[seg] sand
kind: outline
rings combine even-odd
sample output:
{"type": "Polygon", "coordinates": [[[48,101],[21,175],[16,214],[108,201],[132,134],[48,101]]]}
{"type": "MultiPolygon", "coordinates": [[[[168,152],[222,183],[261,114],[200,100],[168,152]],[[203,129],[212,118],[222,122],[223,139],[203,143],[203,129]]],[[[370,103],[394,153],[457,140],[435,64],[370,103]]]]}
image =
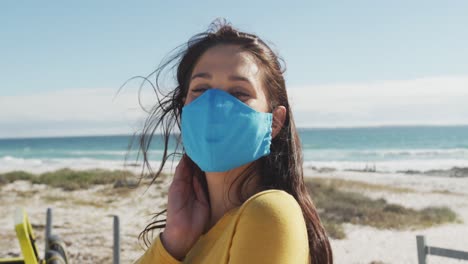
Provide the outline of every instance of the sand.
{"type": "MultiPolygon", "coordinates": [[[[370,227],[345,224],[346,240],[331,240],[336,263],[369,263],[373,261],[385,263],[417,263],[416,235],[425,235],[427,245],[466,251],[468,251],[468,178],[454,178],[392,173],[340,172],[317,173],[316,171],[306,170],[306,174],[315,177],[327,177],[361,181],[371,183],[397,187],[408,188],[419,191],[415,193],[380,192],[361,190],[362,193],[373,198],[383,198],[390,202],[412,208],[419,209],[430,206],[447,206],[456,212],[464,223],[448,224],[421,230],[408,231],[382,230],[370,227]]],[[[429,263],[462,263],[458,260],[432,256],[428,256],[429,263]]]]}
{"type": "MultiPolygon", "coordinates": [[[[53,232],[62,237],[67,245],[71,263],[112,263],[112,215],[120,216],[121,232],[121,263],[132,263],[145,251],[138,243],[138,235],[151,218],[150,214],[158,211],[164,207],[166,202],[166,192],[169,182],[152,186],[145,192],[148,186],[143,184],[134,190],[115,188],[110,185],[96,186],[90,189],[70,192],[42,185],[33,185],[26,181],[18,181],[0,187],[0,210],[2,214],[0,221],[0,257],[17,256],[20,252],[14,231],[14,215],[16,207],[24,207],[28,214],[38,237],[37,245],[41,256],[43,256],[45,215],[48,207],[53,208],[53,232]]],[[[387,173],[374,173],[338,171],[321,173],[306,168],[306,174],[310,177],[325,177],[347,179],[398,187],[411,188],[419,192],[399,193],[384,191],[358,190],[366,195],[375,198],[383,198],[390,202],[418,209],[428,206],[448,206],[458,214],[464,223],[448,224],[423,230],[409,231],[379,230],[370,227],[345,224],[347,239],[331,241],[334,252],[335,263],[413,263],[417,263],[416,235],[421,234],[426,236],[428,245],[468,251],[468,178],[455,178],[387,173]]],[[[428,263],[461,263],[460,261],[431,256],[428,263]]]]}
{"type": "Polygon", "coordinates": [[[0,192],[0,210],[2,214],[0,221],[0,257],[16,256],[20,251],[14,232],[14,216],[16,207],[22,206],[27,212],[38,238],[37,246],[42,257],[44,253],[44,229],[47,207],[53,208],[53,233],[58,235],[65,241],[72,263],[112,263],[113,227],[113,220],[112,215],[118,215],[120,219],[121,239],[121,263],[131,263],[139,257],[144,251],[138,243],[138,235],[151,218],[151,214],[161,209],[166,203],[165,192],[152,185],[147,191],[147,186],[141,185],[138,189],[130,190],[123,188],[116,189],[111,185],[96,186],[87,190],[71,191],[66,191],[41,185],[32,185],[26,181],[17,181],[3,187],[0,192]]]}

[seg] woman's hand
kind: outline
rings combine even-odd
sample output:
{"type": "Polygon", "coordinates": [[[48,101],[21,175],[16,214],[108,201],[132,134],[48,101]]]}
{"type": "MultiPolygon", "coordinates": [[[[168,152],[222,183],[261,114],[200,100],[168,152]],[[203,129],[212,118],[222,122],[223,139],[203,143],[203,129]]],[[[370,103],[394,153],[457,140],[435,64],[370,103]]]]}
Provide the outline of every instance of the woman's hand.
{"type": "Polygon", "coordinates": [[[184,155],[176,168],[174,178],[169,189],[168,198],[166,227],[161,237],[162,243],[168,252],[177,259],[182,260],[203,232],[209,217],[209,204],[198,178],[192,176],[193,172],[189,165],[188,158],[184,155]]]}

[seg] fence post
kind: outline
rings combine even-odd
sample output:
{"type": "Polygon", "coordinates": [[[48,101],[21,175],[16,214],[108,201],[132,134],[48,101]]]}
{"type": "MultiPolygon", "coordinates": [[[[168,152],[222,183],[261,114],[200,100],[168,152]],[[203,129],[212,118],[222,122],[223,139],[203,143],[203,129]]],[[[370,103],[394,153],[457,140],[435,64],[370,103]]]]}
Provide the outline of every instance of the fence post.
{"type": "Polygon", "coordinates": [[[49,249],[49,237],[51,236],[52,228],[52,210],[51,208],[47,208],[46,215],[46,220],[45,237],[45,253],[43,254],[47,254],[47,252],[49,249]]]}
{"type": "Polygon", "coordinates": [[[113,254],[113,264],[119,264],[120,262],[120,243],[119,217],[116,215],[114,215],[113,220],[114,241],[113,254]]]}
{"type": "Polygon", "coordinates": [[[417,244],[418,262],[418,264],[426,264],[426,248],[425,237],[421,235],[417,235],[419,236],[416,236],[417,244]]]}

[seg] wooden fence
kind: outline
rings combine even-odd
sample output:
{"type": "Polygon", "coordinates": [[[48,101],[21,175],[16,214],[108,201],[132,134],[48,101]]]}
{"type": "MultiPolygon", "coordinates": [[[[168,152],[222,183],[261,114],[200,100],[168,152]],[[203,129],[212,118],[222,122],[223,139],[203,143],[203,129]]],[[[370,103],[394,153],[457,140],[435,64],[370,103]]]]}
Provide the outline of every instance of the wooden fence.
{"type": "Polygon", "coordinates": [[[430,246],[426,245],[425,237],[420,235],[416,237],[417,242],[418,264],[426,264],[427,262],[427,255],[433,255],[463,260],[468,260],[468,252],[442,248],[430,246]]]}

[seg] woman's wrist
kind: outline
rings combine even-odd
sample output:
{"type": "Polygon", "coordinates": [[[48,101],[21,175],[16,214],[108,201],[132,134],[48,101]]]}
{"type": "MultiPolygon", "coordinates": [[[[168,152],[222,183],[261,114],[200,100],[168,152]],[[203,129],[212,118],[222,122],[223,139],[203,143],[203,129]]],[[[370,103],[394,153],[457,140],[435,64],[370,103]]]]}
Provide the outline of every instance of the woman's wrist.
{"type": "Polygon", "coordinates": [[[160,234],[160,238],[163,245],[166,250],[171,256],[180,261],[182,261],[185,256],[188,252],[185,248],[180,246],[183,244],[183,243],[174,237],[168,232],[165,230],[160,234]]]}

